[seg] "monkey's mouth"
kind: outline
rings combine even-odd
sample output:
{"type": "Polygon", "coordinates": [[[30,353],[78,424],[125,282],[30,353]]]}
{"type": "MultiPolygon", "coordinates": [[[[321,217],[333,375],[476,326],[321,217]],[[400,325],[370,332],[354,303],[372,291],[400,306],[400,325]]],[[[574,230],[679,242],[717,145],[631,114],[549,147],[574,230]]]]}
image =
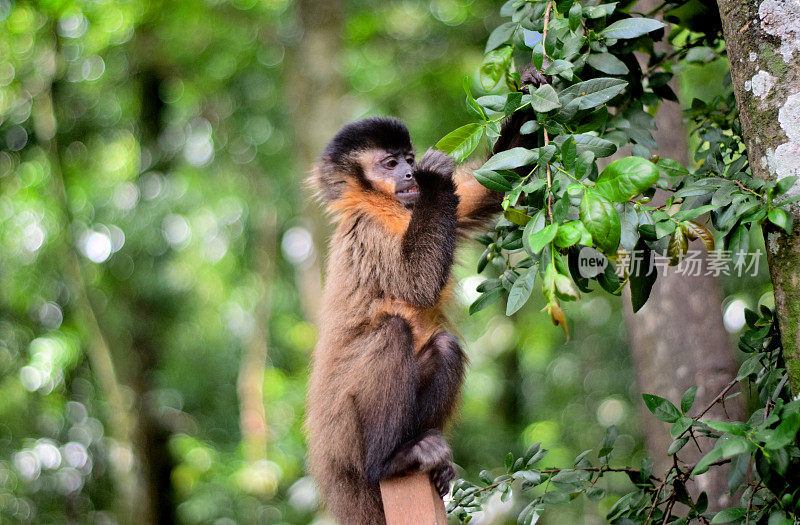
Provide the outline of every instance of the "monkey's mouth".
{"type": "Polygon", "coordinates": [[[399,195],[406,195],[415,194],[419,193],[419,189],[417,185],[415,183],[414,185],[396,192],[399,195]]]}
{"type": "Polygon", "coordinates": [[[419,194],[419,187],[414,181],[410,181],[406,184],[398,185],[397,190],[395,193],[398,199],[405,204],[411,204],[418,198],[419,194]]]}

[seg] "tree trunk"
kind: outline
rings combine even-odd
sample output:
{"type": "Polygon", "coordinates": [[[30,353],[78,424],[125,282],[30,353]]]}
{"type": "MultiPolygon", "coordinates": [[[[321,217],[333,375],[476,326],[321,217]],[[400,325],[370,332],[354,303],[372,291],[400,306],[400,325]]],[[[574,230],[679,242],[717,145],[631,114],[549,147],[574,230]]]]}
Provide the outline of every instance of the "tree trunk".
{"type": "MultiPolygon", "coordinates": [[[[724,325],[721,310],[722,293],[717,278],[705,275],[687,276],[668,271],[660,275],[645,306],[635,315],[630,307],[630,296],[626,288],[626,306],[623,311],[640,392],[655,394],[677,402],[685,390],[698,384],[695,407],[704,407],[735,377],[738,369],[724,325]]],[[[657,129],[654,133],[660,157],[687,163],[689,155],[682,108],[678,103],[663,101],[656,116],[657,129]]],[[[672,440],[666,424],[659,421],[640,403],[648,453],[657,460],[656,472],[665,472],[672,464],[672,458],[665,454],[672,440]]],[[[729,507],[730,498],[727,494],[727,467],[712,469],[696,478],[696,486],[688,488],[695,498],[702,490],[707,492],[711,510],[729,507]]],[[[725,407],[717,405],[708,412],[707,418],[719,420],[741,419],[744,413],[740,396],[727,402],[725,407]]],[[[682,450],[680,457],[684,462],[695,463],[714,445],[698,438],[702,453],[691,443],[682,450]]],[[[659,2],[645,0],[636,5],[640,10],[651,11],[659,2]]]]}
{"type": "MultiPolygon", "coordinates": [[[[277,220],[274,210],[263,210],[257,216],[252,240],[256,267],[260,275],[264,290],[255,312],[255,320],[253,332],[247,345],[243,356],[237,381],[240,415],[240,427],[242,434],[242,445],[244,458],[251,464],[258,464],[267,459],[267,447],[269,435],[263,396],[263,386],[268,354],[269,324],[271,308],[271,288],[274,277],[274,264],[273,259],[276,249],[276,238],[277,220]]],[[[254,184],[254,191],[262,195],[264,191],[259,191],[260,184],[254,184]]]]}
{"type": "MultiPolygon", "coordinates": [[[[752,174],[770,181],[800,175],[800,0],[758,0],[754,2],[739,0],[718,0],[735,94],[752,174]]],[[[791,389],[795,395],[800,394],[800,233],[796,227],[790,235],[769,225],[764,230],[767,258],[774,291],[776,310],[791,389]]],[[[796,226],[800,224],[800,207],[795,203],[791,211],[796,226]]],[[[789,195],[800,195],[800,181],[795,183],[789,195]]]]}
{"type": "MultiPolygon", "coordinates": [[[[288,63],[289,88],[288,93],[293,109],[292,113],[295,131],[295,149],[299,175],[303,178],[309,174],[314,161],[345,119],[344,88],[339,70],[336,66],[340,54],[344,11],[340,1],[316,2],[309,0],[301,0],[297,5],[303,33],[288,63]]],[[[315,246],[316,257],[297,266],[297,283],[301,301],[307,317],[314,323],[321,304],[322,274],[320,254],[324,253],[324,244],[320,240],[327,239],[330,229],[327,218],[319,206],[309,197],[307,188],[299,183],[307,220],[306,227],[311,231],[315,246]]]]}

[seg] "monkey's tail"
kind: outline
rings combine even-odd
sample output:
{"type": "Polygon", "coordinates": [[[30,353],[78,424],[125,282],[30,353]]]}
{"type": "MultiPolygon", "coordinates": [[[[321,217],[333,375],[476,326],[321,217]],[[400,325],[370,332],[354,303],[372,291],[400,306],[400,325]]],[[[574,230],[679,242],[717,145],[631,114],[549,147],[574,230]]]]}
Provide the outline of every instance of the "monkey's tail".
{"type": "Polygon", "coordinates": [[[341,525],[362,525],[366,524],[385,525],[385,518],[379,488],[368,485],[361,474],[362,473],[341,473],[337,475],[319,476],[321,494],[328,510],[341,525]]]}

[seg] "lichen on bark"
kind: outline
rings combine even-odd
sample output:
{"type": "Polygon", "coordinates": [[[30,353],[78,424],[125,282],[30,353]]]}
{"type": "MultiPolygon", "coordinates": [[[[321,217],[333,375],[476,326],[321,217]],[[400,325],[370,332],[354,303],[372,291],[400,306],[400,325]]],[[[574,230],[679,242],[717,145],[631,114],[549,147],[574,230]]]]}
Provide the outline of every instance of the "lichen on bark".
{"type": "MultiPolygon", "coordinates": [[[[772,180],[800,174],[800,0],[718,0],[734,89],[740,112],[743,133],[747,146],[751,170],[754,176],[772,180]],[[753,90],[753,79],[764,80],[767,73],[770,77],[768,90],[753,90]]],[[[795,395],[800,394],[800,207],[791,209],[797,228],[790,234],[767,226],[764,232],[768,248],[767,258],[775,296],[776,311],[791,388],[795,395]]],[[[800,183],[796,183],[791,193],[800,195],[800,183]]]]}

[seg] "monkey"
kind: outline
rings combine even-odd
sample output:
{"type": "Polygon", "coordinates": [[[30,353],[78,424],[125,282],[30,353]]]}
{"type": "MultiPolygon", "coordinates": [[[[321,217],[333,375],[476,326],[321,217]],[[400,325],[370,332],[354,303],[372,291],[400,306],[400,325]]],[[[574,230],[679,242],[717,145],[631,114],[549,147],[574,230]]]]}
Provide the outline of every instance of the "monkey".
{"type": "MultiPolygon", "coordinates": [[[[453,159],[441,152],[430,149],[417,163],[407,127],[395,117],[372,117],[345,125],[328,143],[312,171],[311,182],[337,223],[330,245],[318,340],[314,353],[307,397],[308,468],[330,513],[343,524],[385,523],[379,488],[381,479],[413,471],[427,472],[442,498],[455,476],[451,450],[442,433],[457,404],[467,359],[458,339],[449,330],[444,307],[451,295],[451,271],[457,239],[498,212],[503,195],[482,187],[467,169],[456,169],[453,159]]],[[[524,144],[518,129],[534,115],[530,112],[507,121],[492,152],[524,144]]]]}
{"type": "Polygon", "coordinates": [[[456,337],[447,331],[443,306],[450,294],[448,286],[459,231],[469,227],[500,204],[497,196],[470,179],[456,177],[453,159],[431,149],[417,164],[406,125],[394,118],[370,118],[345,125],[327,145],[312,175],[320,195],[339,222],[331,240],[318,343],[315,350],[308,397],[309,470],[316,481],[331,513],[342,523],[382,523],[384,519],[378,484],[384,478],[414,470],[428,472],[442,497],[455,476],[451,451],[442,434],[443,427],[456,406],[467,359],[456,337]]]}

